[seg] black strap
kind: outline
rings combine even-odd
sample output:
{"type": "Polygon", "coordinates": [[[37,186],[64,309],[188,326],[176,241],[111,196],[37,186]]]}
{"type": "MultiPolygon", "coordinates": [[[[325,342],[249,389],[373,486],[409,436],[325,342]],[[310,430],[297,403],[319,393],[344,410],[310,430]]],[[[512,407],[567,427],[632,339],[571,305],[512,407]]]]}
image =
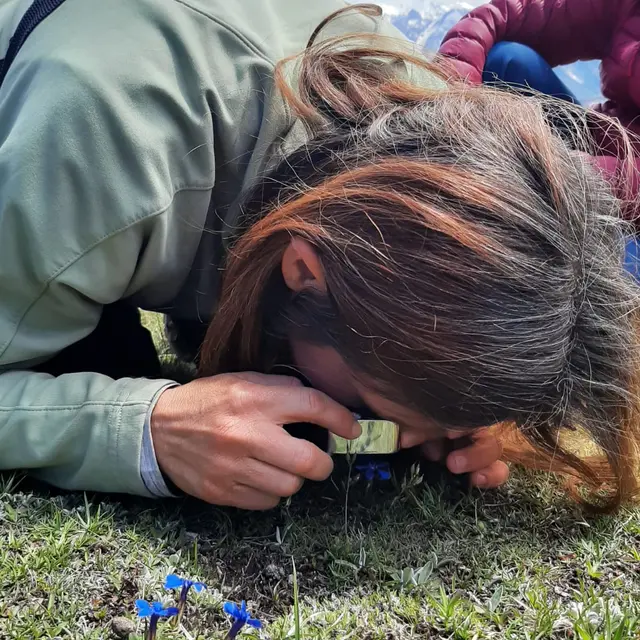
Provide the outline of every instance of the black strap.
{"type": "Polygon", "coordinates": [[[8,48],[4,58],[0,62],[0,86],[2,85],[9,68],[21,48],[32,31],[39,25],[42,20],[48,16],[64,2],[64,0],[34,0],[34,1],[24,15],[10,40],[8,48]]]}

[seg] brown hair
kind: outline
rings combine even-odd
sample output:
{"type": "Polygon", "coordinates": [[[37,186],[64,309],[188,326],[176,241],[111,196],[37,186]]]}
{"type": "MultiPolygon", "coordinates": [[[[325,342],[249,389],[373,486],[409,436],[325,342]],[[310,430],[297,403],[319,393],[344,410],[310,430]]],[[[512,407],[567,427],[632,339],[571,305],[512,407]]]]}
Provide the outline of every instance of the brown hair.
{"type": "MultiPolygon", "coordinates": [[[[444,87],[447,69],[379,36],[356,35],[313,43],[323,23],[297,61],[298,91],[285,84],[283,69],[291,60],[278,64],[275,75],[282,96],[310,131],[307,145],[289,155],[246,201],[244,227],[228,257],[220,303],[202,348],[200,372],[203,376],[229,370],[268,369],[264,354],[271,334],[295,333],[303,339],[335,347],[365,383],[395,402],[405,403],[447,427],[470,428],[503,424],[507,458],[530,466],[569,473],[595,491],[580,499],[595,508],[612,509],[635,496],[638,431],[638,286],[621,268],[626,227],[620,216],[622,204],[584,155],[593,151],[583,111],[542,97],[524,98],[503,91],[451,82],[444,87]],[[293,235],[312,243],[324,266],[328,295],[288,293],[280,275],[281,256],[293,235]],[[587,454],[566,444],[562,433],[577,429],[589,437],[596,450],[587,454]],[[548,125],[550,111],[567,123],[562,137],[548,125]],[[416,73],[432,79],[426,84],[411,79],[416,73]]],[[[373,5],[345,9],[379,13],[373,5]]],[[[627,135],[618,127],[619,139],[628,147],[627,135]]]]}

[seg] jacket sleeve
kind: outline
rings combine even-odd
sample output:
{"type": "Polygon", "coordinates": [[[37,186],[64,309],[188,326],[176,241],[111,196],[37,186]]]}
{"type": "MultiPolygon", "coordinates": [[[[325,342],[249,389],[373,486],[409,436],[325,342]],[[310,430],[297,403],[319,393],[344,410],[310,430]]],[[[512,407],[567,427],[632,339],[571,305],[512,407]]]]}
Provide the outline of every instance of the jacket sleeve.
{"type": "MultiPolygon", "coordinates": [[[[43,360],[91,331],[99,318],[101,302],[118,295],[125,285],[131,266],[124,256],[131,255],[135,261],[139,230],[131,231],[100,244],[49,282],[40,282],[41,291],[36,293],[28,275],[24,272],[14,286],[22,286],[23,294],[3,295],[0,306],[0,335],[3,343],[0,355],[0,469],[25,469],[44,480],[62,488],[151,495],[143,481],[140,465],[145,422],[158,393],[172,383],[168,380],[128,379],[115,380],[95,373],[76,373],[56,377],[27,370],[29,366],[43,360]],[[85,273],[101,274],[90,292],[85,287],[85,273]]],[[[26,255],[22,266],[37,271],[36,258],[26,255]]],[[[6,262],[0,257],[0,272],[5,271],[6,262]]],[[[0,287],[3,294],[8,287],[0,287]]]]}
{"type": "MultiPolygon", "coordinates": [[[[7,78],[0,107],[0,352],[0,469],[28,469],[44,480],[64,488],[150,495],[141,478],[140,460],[145,421],[156,396],[171,380],[113,379],[90,372],[54,377],[29,370],[90,333],[96,326],[103,306],[131,294],[152,253],[162,258],[162,250],[175,231],[169,225],[180,197],[202,192],[183,184],[179,194],[156,168],[141,139],[132,141],[130,103],[118,96],[106,97],[94,77],[53,58],[17,68],[7,78]]],[[[170,121],[158,124],[157,130],[166,136],[170,121]]],[[[146,118],[156,126],[151,110],[146,118]]]]}
{"type": "Polygon", "coordinates": [[[551,66],[567,64],[580,60],[600,60],[609,53],[608,47],[616,27],[632,11],[635,0],[493,0],[470,12],[447,33],[439,50],[440,54],[452,58],[454,67],[457,74],[475,84],[481,83],[483,70],[488,53],[495,44],[502,41],[511,41],[529,46],[543,56],[551,66]]]}

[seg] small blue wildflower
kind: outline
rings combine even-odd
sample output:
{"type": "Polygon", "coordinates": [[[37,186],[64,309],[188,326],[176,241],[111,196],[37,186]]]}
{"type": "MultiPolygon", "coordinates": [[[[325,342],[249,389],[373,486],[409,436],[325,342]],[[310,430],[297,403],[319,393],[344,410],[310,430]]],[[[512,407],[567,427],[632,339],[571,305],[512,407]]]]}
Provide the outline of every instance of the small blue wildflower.
{"type": "Polygon", "coordinates": [[[389,464],[385,462],[370,462],[365,465],[356,465],[355,469],[362,473],[367,481],[371,482],[376,478],[385,481],[391,479],[391,474],[389,468],[389,464]]]}
{"type": "Polygon", "coordinates": [[[165,608],[163,604],[159,602],[150,603],[145,600],[136,600],[137,614],[139,618],[144,619],[148,618],[149,622],[146,634],[146,640],[155,640],[156,636],[158,620],[162,618],[169,618],[178,614],[178,609],[175,607],[169,607],[165,608]]]}
{"type": "Polygon", "coordinates": [[[196,593],[200,593],[202,590],[206,589],[206,585],[203,583],[182,578],[175,574],[170,574],[165,578],[164,588],[168,590],[181,588],[178,605],[178,618],[175,626],[179,625],[186,606],[187,598],[190,589],[193,588],[196,593]]]}
{"type": "Polygon", "coordinates": [[[179,577],[175,574],[169,574],[165,580],[164,588],[170,590],[180,588],[188,593],[188,592],[192,587],[196,593],[200,593],[204,589],[206,589],[206,585],[201,582],[193,581],[179,577]]]}
{"type": "Polygon", "coordinates": [[[234,640],[242,628],[246,625],[259,629],[263,626],[258,619],[251,618],[247,610],[245,601],[243,600],[240,607],[233,603],[228,602],[224,604],[223,609],[225,613],[234,619],[233,625],[224,640],[234,640]]]}
{"type": "Polygon", "coordinates": [[[160,618],[167,618],[175,616],[177,613],[177,608],[173,607],[169,607],[165,608],[163,604],[159,602],[150,603],[145,600],[136,600],[137,613],[139,618],[151,618],[155,617],[160,618]]]}

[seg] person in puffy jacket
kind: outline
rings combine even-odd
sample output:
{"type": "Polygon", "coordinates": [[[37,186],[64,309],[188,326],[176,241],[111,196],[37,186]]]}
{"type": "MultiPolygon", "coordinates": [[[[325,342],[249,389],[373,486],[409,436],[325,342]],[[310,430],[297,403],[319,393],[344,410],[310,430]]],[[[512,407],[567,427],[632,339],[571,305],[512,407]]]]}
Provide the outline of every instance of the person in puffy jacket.
{"type": "Polygon", "coordinates": [[[327,449],[288,433],[291,424],[309,423],[348,438],[359,432],[352,412],[362,409],[400,424],[402,448],[422,447],[436,458],[450,435],[472,434],[473,444],[448,455],[447,466],[485,488],[500,485],[509,475],[492,424],[512,424],[523,436],[508,458],[575,474],[603,493],[605,507],[613,508],[636,494],[638,426],[636,378],[628,363],[639,361],[637,286],[619,267],[624,238],[618,202],[601,176],[550,129],[538,104],[481,87],[447,86],[444,70],[420,56],[372,6],[348,9],[342,1],[226,0],[18,0],[0,4],[0,393],[0,469],[25,469],[61,487],[162,496],[182,491],[215,504],[262,510],[295,493],[305,479],[324,480],[333,468],[327,449]],[[164,375],[149,335],[141,325],[138,308],[167,314],[181,351],[198,366],[198,378],[182,385],[164,375]],[[603,450],[596,462],[564,448],[563,433],[578,426],[603,450]],[[29,37],[23,20],[39,17],[29,37]]]}
{"type": "MultiPolygon", "coordinates": [[[[443,40],[439,53],[450,59],[457,74],[473,84],[498,80],[523,89],[530,88],[563,100],[578,102],[571,92],[553,72],[554,67],[579,61],[601,60],[601,89],[606,101],[589,107],[607,116],[613,117],[634,134],[640,134],[640,2],[636,0],[493,0],[470,12],[451,28],[443,40]]],[[[640,184],[637,171],[623,171],[617,145],[599,130],[595,135],[602,151],[592,160],[619,189],[619,195],[628,199],[637,197],[640,184]]],[[[639,212],[633,207],[630,214],[635,218],[639,212]]],[[[640,170],[640,159],[634,158],[636,168],[640,170]]]]}

